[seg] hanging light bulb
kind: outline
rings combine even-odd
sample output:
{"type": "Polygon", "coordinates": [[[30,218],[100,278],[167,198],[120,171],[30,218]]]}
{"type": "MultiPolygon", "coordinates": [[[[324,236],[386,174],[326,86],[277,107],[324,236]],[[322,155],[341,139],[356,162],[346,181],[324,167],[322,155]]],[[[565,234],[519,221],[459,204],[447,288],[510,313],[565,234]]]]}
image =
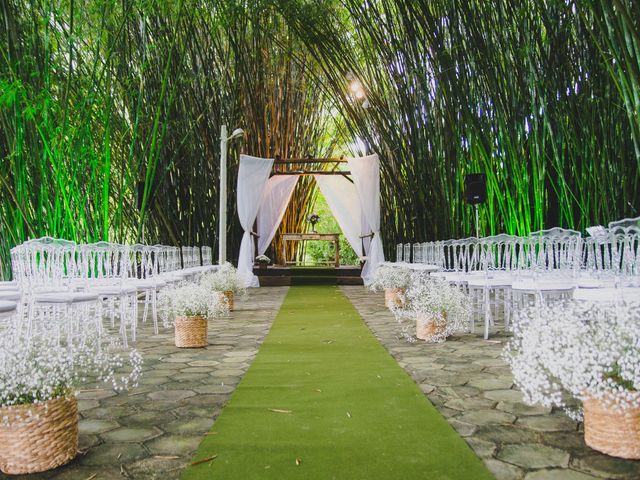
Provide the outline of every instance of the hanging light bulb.
{"type": "Polygon", "coordinates": [[[351,81],[349,86],[352,97],[353,98],[360,101],[364,99],[365,99],[366,95],[362,84],[359,80],[355,79],[351,81]]]}

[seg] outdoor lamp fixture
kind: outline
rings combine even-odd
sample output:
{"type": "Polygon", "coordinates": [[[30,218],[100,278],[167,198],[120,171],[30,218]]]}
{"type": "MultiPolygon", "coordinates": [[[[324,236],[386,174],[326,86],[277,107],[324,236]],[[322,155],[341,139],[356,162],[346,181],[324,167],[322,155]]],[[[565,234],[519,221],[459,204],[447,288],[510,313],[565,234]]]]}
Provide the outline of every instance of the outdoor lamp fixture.
{"type": "Polygon", "coordinates": [[[227,150],[228,142],[244,136],[244,131],[239,128],[235,129],[229,137],[226,125],[221,125],[221,134],[220,145],[221,149],[220,156],[220,178],[219,231],[219,264],[221,265],[226,261],[227,227],[227,150]]]}

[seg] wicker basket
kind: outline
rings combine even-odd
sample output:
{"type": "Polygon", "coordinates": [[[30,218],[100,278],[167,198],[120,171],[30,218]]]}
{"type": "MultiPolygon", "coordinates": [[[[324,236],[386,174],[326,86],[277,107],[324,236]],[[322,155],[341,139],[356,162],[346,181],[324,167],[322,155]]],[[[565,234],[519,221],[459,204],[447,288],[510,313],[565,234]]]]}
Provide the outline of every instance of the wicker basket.
{"type": "MultiPolygon", "coordinates": [[[[416,318],[416,337],[431,343],[440,342],[445,341],[446,323],[437,323],[434,319],[432,314],[418,312],[416,318]]],[[[446,312],[444,315],[446,321],[446,312]]]]}
{"type": "Polygon", "coordinates": [[[385,288],[385,306],[390,309],[401,307],[404,303],[404,294],[406,290],[402,288],[385,288]]]}
{"type": "Polygon", "coordinates": [[[596,399],[588,399],[583,402],[584,412],[584,419],[585,441],[589,447],[609,455],[622,458],[640,460],[640,405],[623,411],[609,407],[601,401],[596,399]]]}
{"type": "Polygon", "coordinates": [[[233,311],[234,309],[234,292],[232,291],[227,291],[223,292],[218,292],[221,297],[220,301],[225,301],[227,302],[229,307],[229,311],[233,311]]]}
{"type": "Polygon", "coordinates": [[[76,456],[78,445],[78,408],[75,396],[71,394],[40,403],[0,408],[0,418],[7,416],[12,424],[8,425],[0,424],[0,471],[9,474],[25,474],[41,472],[53,469],[69,462],[76,456]],[[13,421],[16,417],[27,418],[30,411],[33,416],[28,422],[13,421]]]}
{"type": "Polygon", "coordinates": [[[206,318],[199,316],[178,316],[175,320],[175,345],[180,348],[200,348],[208,346],[208,322],[206,318]]]}

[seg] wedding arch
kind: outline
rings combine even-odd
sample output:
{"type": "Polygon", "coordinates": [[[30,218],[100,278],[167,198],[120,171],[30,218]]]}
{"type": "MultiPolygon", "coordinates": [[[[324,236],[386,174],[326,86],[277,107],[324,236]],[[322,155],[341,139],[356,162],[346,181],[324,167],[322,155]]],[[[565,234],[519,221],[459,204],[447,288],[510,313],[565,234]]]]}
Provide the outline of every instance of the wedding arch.
{"type": "Polygon", "coordinates": [[[269,246],[281,222],[298,180],[302,175],[312,175],[327,201],[329,207],[353,250],[366,259],[361,275],[366,285],[370,282],[379,263],[384,261],[383,245],[380,235],[380,190],[379,157],[375,154],[363,157],[346,158],[350,172],[336,170],[340,160],[324,159],[337,164],[333,170],[312,171],[274,171],[273,165],[315,163],[317,159],[278,160],[241,155],[239,168],[237,190],[237,212],[244,232],[239,254],[238,271],[246,277],[247,286],[259,287],[258,279],[253,273],[253,265],[256,254],[263,254],[269,246]],[[258,237],[257,248],[253,239],[253,235],[258,237]],[[252,231],[257,221],[257,232],[252,231]]]}

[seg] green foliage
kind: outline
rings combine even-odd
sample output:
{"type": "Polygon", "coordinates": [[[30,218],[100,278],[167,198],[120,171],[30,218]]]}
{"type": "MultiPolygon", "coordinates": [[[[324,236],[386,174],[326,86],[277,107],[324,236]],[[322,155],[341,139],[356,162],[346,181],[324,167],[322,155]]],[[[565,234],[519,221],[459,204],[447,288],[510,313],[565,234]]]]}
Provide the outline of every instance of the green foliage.
{"type": "MultiPolygon", "coordinates": [[[[356,0],[165,1],[61,0],[50,1],[10,0],[0,2],[0,274],[7,274],[9,249],[22,241],[47,234],[82,241],[111,240],[211,245],[216,250],[220,125],[246,129],[245,146],[232,145],[230,153],[228,212],[234,212],[238,150],[260,156],[304,157],[358,152],[349,146],[358,138],[381,156],[382,234],[388,252],[396,242],[463,236],[473,233],[473,210],[462,202],[464,174],[481,171],[488,175],[488,203],[480,209],[482,233],[521,233],[554,226],[582,227],[638,214],[640,194],[640,3],[633,0],[533,0],[519,3],[508,0],[375,0],[367,3],[356,0]],[[354,101],[348,91],[351,78],[361,81],[368,101],[354,101]],[[143,209],[136,209],[136,188],[141,181],[144,189],[143,209]]],[[[315,202],[314,181],[301,179],[280,231],[300,231],[315,202]]],[[[229,238],[230,256],[235,256],[241,233],[236,217],[230,214],[229,238]]],[[[309,252],[326,259],[325,246],[309,246],[309,252]]],[[[281,242],[276,235],[273,252],[280,256],[281,242]]]]}
{"type": "Polygon", "coordinates": [[[488,203],[480,208],[481,230],[486,234],[502,232],[524,234],[531,230],[556,226],[579,228],[638,213],[640,193],[640,156],[638,152],[638,76],[640,3],[629,0],[535,1],[376,0],[368,3],[355,0],[315,2],[286,0],[277,2],[290,26],[314,54],[328,79],[323,84],[332,92],[350,133],[363,139],[381,157],[383,209],[382,229],[388,251],[398,241],[439,239],[470,235],[473,231],[473,210],[462,201],[464,175],[483,171],[488,177],[488,203]],[[353,101],[348,92],[351,77],[361,81],[368,102],[353,101]]]}
{"type": "MultiPolygon", "coordinates": [[[[320,220],[316,225],[315,230],[319,233],[341,233],[339,241],[340,247],[340,261],[341,265],[359,265],[359,260],[358,256],[354,251],[342,233],[340,228],[328,205],[324,196],[317,188],[316,190],[315,197],[311,211],[319,215],[320,220]]],[[[304,247],[302,254],[303,262],[308,263],[329,262],[335,258],[335,249],[332,242],[322,241],[308,241],[303,243],[304,247]]],[[[311,231],[311,225],[308,223],[308,230],[311,231]]]]}
{"type": "MultiPolygon", "coordinates": [[[[255,155],[329,155],[334,141],[327,141],[323,91],[311,82],[299,46],[267,2],[244,3],[213,0],[204,2],[147,0],[135,2],[64,0],[49,2],[10,0],[0,3],[0,276],[7,273],[9,248],[27,239],[47,235],[83,241],[104,240],[210,246],[217,250],[220,125],[244,128],[247,133],[246,152],[255,155]],[[137,184],[141,181],[144,191],[142,210],[136,208],[137,184]]],[[[229,212],[235,211],[235,189],[239,143],[234,143],[229,152],[229,212]]],[[[236,256],[241,231],[235,215],[229,215],[230,259],[236,256]]],[[[303,203],[287,220],[294,223],[304,212],[311,192],[308,184],[297,189],[303,203]]]]}

